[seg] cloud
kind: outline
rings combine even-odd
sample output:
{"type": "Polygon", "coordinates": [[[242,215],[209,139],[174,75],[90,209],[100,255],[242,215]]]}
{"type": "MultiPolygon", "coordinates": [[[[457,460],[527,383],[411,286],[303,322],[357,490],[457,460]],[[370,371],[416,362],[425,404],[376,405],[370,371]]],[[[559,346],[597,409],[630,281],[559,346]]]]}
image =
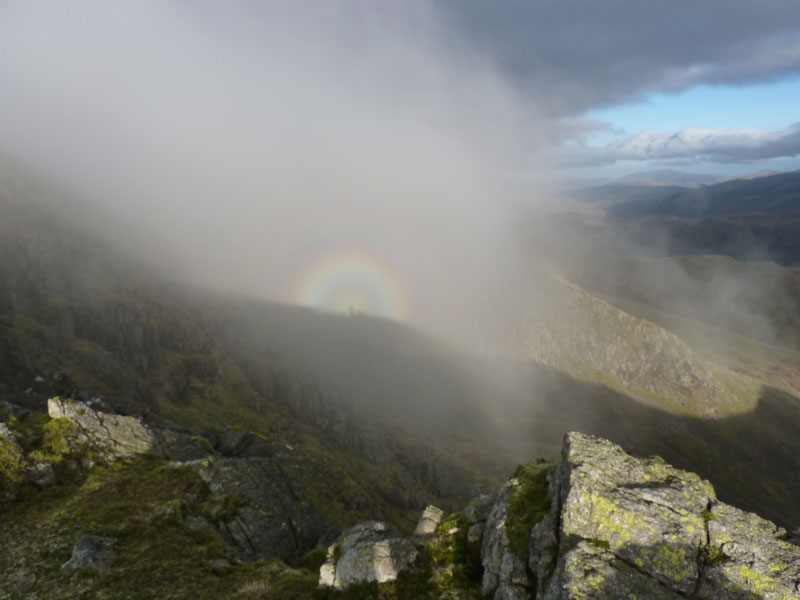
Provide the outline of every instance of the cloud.
{"type": "Polygon", "coordinates": [[[699,161],[725,163],[740,163],[775,158],[800,156],[800,122],[784,130],[764,131],[750,129],[732,130],[688,129],[675,133],[649,130],[641,132],[629,138],[611,143],[603,147],[575,146],[566,149],[562,158],[574,166],[590,166],[607,165],[622,161],[690,162],[699,161]]]}
{"type": "Polygon", "coordinates": [[[800,4],[794,0],[770,0],[763,2],[744,0],[707,0],[703,2],[642,0],[616,0],[610,3],[585,0],[510,0],[501,4],[476,0],[446,0],[441,3],[458,34],[493,56],[497,63],[510,72],[554,115],[575,115],[592,108],[634,100],[654,92],[678,92],[700,84],[722,84],[739,85],[768,81],[800,72],[800,4]]]}

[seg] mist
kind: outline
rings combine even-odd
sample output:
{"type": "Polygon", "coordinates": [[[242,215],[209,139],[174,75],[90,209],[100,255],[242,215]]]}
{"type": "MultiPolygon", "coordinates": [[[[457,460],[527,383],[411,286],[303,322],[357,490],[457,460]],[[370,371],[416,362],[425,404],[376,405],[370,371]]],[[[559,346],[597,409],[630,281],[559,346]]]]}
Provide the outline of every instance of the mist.
{"type": "Polygon", "coordinates": [[[780,272],[725,268],[698,279],[691,265],[667,261],[634,270],[613,256],[669,255],[669,239],[654,236],[640,240],[604,225],[590,229],[545,215],[560,208],[549,170],[566,132],[539,104],[558,105],[558,85],[549,91],[545,102],[498,64],[487,49],[469,41],[433,3],[411,2],[388,6],[367,2],[304,3],[104,2],[79,1],[60,7],[8,1],[0,9],[0,150],[63,181],[93,209],[75,209],[78,217],[175,279],[219,290],[342,313],[359,312],[410,323],[474,350],[495,347],[518,314],[536,312],[535,292],[555,264],[572,280],[609,295],[629,295],[633,287],[642,299],[703,320],[722,312],[724,324],[765,340],[777,340],[774,307],[763,304],[766,295],[785,298],[780,272]]]}
{"type": "Polygon", "coordinates": [[[269,3],[75,2],[65,7],[13,1],[0,8],[0,113],[5,115],[0,148],[56,176],[125,225],[112,234],[181,279],[216,288],[329,310],[366,312],[460,336],[496,307],[504,289],[518,276],[510,207],[511,200],[533,201],[532,189],[508,184],[507,172],[525,167],[529,180],[543,180],[533,167],[545,125],[530,97],[526,97],[491,61],[462,44],[427,2],[385,6],[367,2],[269,3]]]}

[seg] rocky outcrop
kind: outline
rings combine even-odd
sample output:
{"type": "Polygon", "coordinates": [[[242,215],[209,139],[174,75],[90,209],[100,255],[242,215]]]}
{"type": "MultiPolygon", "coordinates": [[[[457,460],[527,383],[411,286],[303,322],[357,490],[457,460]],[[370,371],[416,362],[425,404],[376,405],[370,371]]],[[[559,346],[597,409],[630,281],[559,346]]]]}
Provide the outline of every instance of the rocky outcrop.
{"type": "MultiPolygon", "coordinates": [[[[298,557],[314,547],[328,531],[328,527],[303,483],[294,474],[295,452],[251,433],[232,429],[222,432],[211,430],[204,432],[209,439],[192,436],[188,432],[151,425],[137,417],[115,414],[101,401],[85,402],[54,398],[47,401],[51,418],[67,419],[76,426],[75,442],[89,447],[104,461],[109,462],[152,452],[172,460],[172,466],[187,466],[195,470],[222,504],[211,521],[197,515],[189,515],[191,526],[196,529],[215,528],[236,548],[238,559],[244,561],[263,560],[276,557],[286,560],[298,557]]],[[[48,485],[47,473],[42,471],[34,482],[41,487],[48,485]]]]}
{"type": "Polygon", "coordinates": [[[496,496],[491,494],[481,494],[472,500],[464,509],[464,515],[468,525],[468,533],[467,537],[469,545],[480,545],[483,538],[485,528],[485,524],[491,510],[496,500],[496,496]]]}
{"type": "Polygon", "coordinates": [[[108,408],[101,403],[98,408],[90,403],[72,400],[63,400],[56,397],[48,400],[48,412],[51,418],[66,418],[77,426],[78,432],[76,442],[90,446],[104,461],[113,461],[151,452],[176,460],[191,460],[205,457],[209,452],[188,433],[166,428],[151,427],[139,418],[107,412],[108,408]]]}
{"type": "Polygon", "coordinates": [[[529,596],[528,588],[530,584],[524,557],[519,556],[510,550],[508,534],[509,525],[507,521],[511,495],[520,484],[519,479],[515,477],[504,485],[489,513],[485,524],[481,547],[481,557],[484,570],[482,589],[484,596],[491,596],[499,600],[521,600],[529,596]]]}
{"type": "Polygon", "coordinates": [[[419,555],[418,547],[410,540],[401,536],[386,523],[373,521],[359,524],[344,532],[339,541],[329,547],[327,559],[320,570],[319,586],[340,589],[346,588],[354,584],[375,582],[383,583],[395,580],[399,574],[412,568],[419,555]]]}
{"type": "Polygon", "coordinates": [[[281,467],[280,456],[268,459],[255,457],[241,458],[220,457],[188,464],[197,471],[213,493],[227,498],[236,508],[217,522],[217,529],[239,548],[239,558],[248,561],[279,557],[286,560],[298,557],[314,547],[327,532],[328,527],[302,483],[294,478],[281,467]]]}
{"type": "Polygon", "coordinates": [[[800,549],[781,539],[786,533],[759,517],[719,502],[711,485],[694,474],[673,468],[659,459],[633,458],[612,442],[572,432],[565,437],[561,464],[550,472],[551,514],[533,528],[529,553],[529,569],[537,590],[536,597],[551,600],[586,598],[693,598],[713,600],[748,598],[779,599],[800,598],[800,549]]]}

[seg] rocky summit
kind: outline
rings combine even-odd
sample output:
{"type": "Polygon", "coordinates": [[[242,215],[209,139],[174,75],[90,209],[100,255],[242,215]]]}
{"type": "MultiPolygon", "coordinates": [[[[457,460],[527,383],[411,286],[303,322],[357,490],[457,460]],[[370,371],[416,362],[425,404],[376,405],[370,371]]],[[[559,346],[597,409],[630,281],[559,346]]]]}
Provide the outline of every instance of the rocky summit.
{"type": "Polygon", "coordinates": [[[486,505],[485,497],[467,507],[472,519],[460,514],[452,515],[437,528],[434,540],[404,539],[386,533],[381,524],[363,523],[346,532],[328,551],[328,559],[321,572],[320,585],[340,588],[377,581],[386,583],[404,571],[408,578],[424,574],[426,598],[487,597],[495,600],[664,599],[689,598],[711,600],[740,599],[787,600],[800,598],[800,548],[787,541],[787,532],[761,518],[718,501],[710,483],[691,473],[673,468],[658,457],[635,458],[607,440],[579,433],[568,433],[565,439],[560,465],[542,464],[523,467],[495,496],[490,508],[480,516],[475,506],[486,505]],[[442,559],[435,559],[442,545],[452,545],[464,526],[470,533],[481,518],[481,536],[467,535],[463,552],[449,553],[448,573],[462,573],[468,581],[460,596],[441,586],[442,559]]]}

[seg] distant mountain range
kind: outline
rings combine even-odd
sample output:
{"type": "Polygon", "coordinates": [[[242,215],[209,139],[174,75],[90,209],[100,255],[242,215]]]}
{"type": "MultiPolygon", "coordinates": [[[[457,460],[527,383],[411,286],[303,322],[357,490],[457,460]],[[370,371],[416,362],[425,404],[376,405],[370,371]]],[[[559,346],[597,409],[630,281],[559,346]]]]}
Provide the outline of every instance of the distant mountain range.
{"type": "MultiPolygon", "coordinates": [[[[740,178],[697,188],[675,188],[678,186],[665,186],[653,189],[646,197],[637,191],[627,198],[620,197],[620,201],[609,212],[614,216],[642,216],[665,215],[693,218],[735,214],[794,214],[800,212],[800,171],[740,178]]],[[[619,191],[619,185],[615,188],[619,191]]]]}
{"type": "Polygon", "coordinates": [[[762,170],[736,177],[730,177],[708,174],[687,172],[665,169],[667,170],[656,170],[632,174],[621,178],[616,179],[608,183],[615,184],[651,186],[668,186],[695,187],[712,185],[728,181],[741,180],[749,180],[781,174],[781,171],[771,170],[762,170]]]}
{"type": "Polygon", "coordinates": [[[690,186],[711,185],[728,179],[721,176],[706,174],[684,172],[672,170],[656,170],[645,172],[632,174],[612,181],[617,184],[662,186],[690,186]]]}
{"type": "MultiPolygon", "coordinates": [[[[672,184],[656,184],[644,174],[582,189],[571,193],[571,199],[583,204],[595,212],[601,211],[627,229],[636,230],[636,237],[647,244],[646,240],[662,239],[671,254],[721,254],[744,260],[767,259],[786,265],[800,263],[800,171],[773,174],[770,170],[761,172],[709,185],[692,186],[672,184]]],[[[669,177],[663,176],[660,181],[667,181],[669,177]]]]}

